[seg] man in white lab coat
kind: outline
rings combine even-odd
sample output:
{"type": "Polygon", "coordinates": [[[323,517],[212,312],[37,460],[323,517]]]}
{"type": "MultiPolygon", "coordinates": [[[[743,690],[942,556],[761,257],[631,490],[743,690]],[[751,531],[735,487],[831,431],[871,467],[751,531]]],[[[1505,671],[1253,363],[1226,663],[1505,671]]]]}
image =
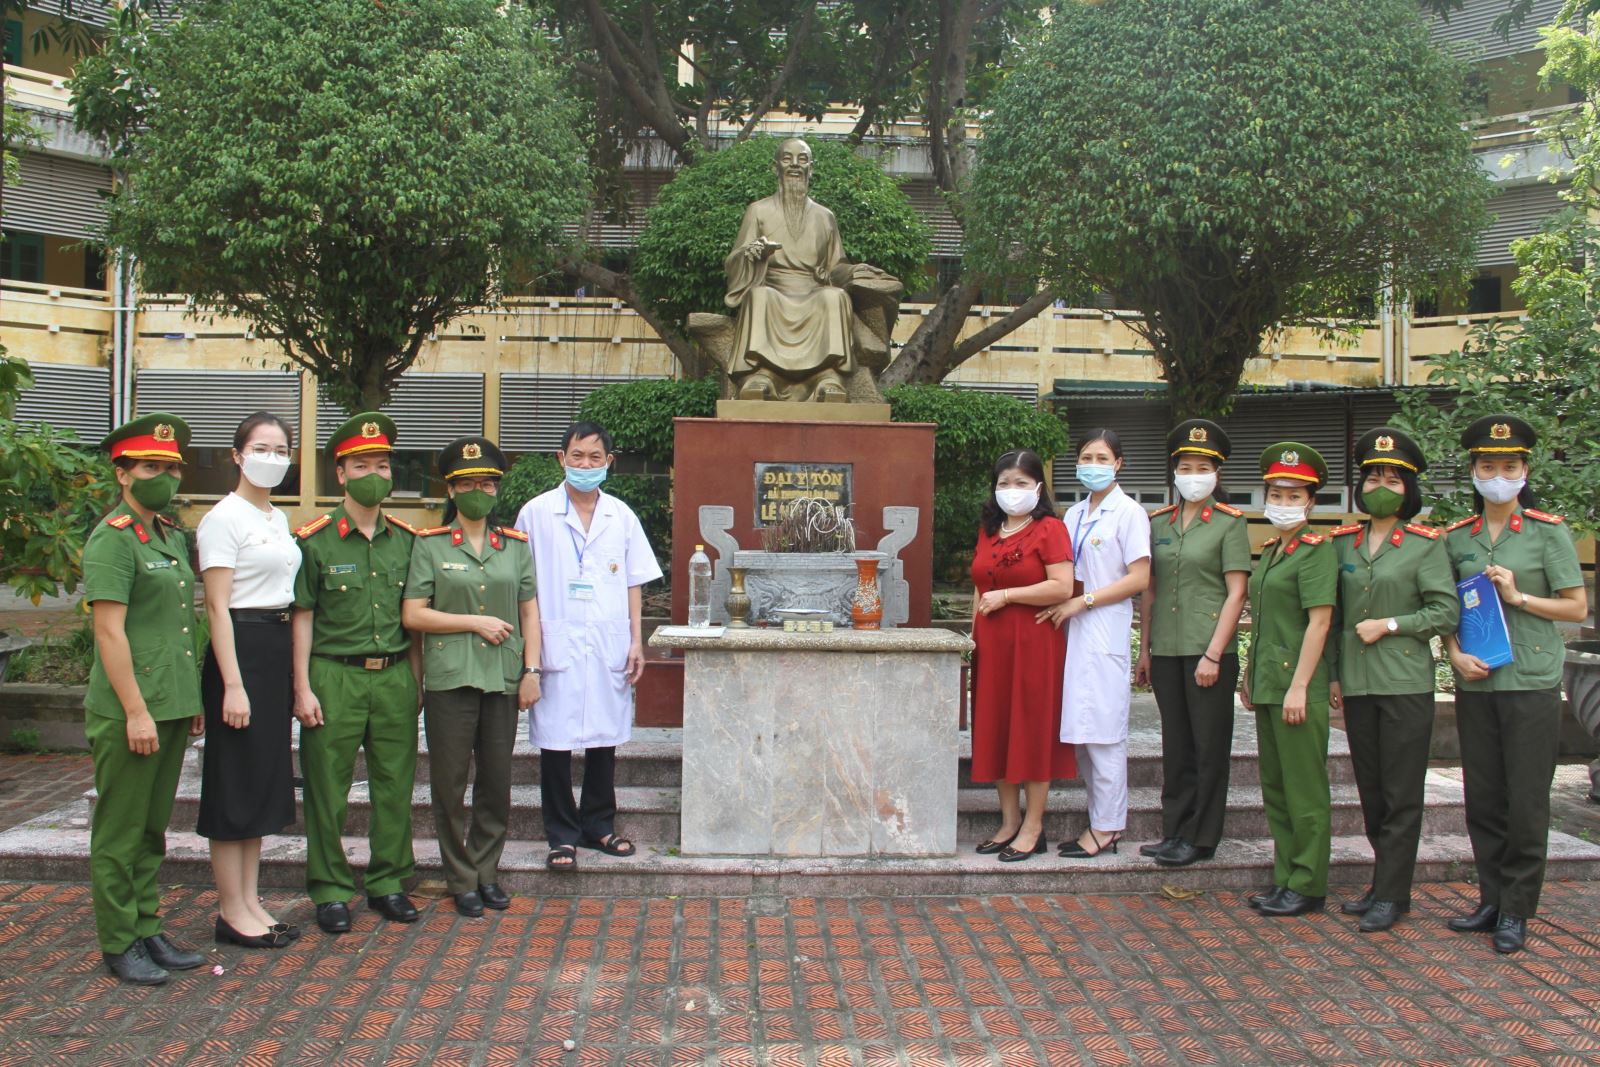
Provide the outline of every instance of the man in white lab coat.
{"type": "Polygon", "coordinates": [[[553,870],[575,870],[579,845],[619,856],[633,856],[635,845],[615,832],[614,750],[631,736],[634,685],[643,674],[642,585],[663,576],[637,517],[625,503],[599,490],[614,459],[610,435],[598,424],[580,421],[567,431],[557,457],[566,472],[563,484],[526,503],[514,526],[528,535],[539,591],[542,638],[542,697],[530,712],[530,736],[541,749],[541,786],[543,815],[550,848],[546,865],[553,870]],[[581,804],[574,802],[570,756],[575,748],[586,752],[581,804]]]}

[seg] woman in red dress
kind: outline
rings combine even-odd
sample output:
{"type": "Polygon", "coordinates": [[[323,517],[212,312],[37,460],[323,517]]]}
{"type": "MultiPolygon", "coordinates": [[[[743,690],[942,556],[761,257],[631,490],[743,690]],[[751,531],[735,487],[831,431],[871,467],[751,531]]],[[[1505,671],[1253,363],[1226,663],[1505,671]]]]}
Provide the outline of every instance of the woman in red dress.
{"type": "Polygon", "coordinates": [[[1046,852],[1042,816],[1051,779],[1075,777],[1073,746],[1059,742],[1065,650],[1065,636],[1055,627],[1035,621],[1037,610],[1071,598],[1073,578],[1072,550],[1067,529],[1057,517],[1040,458],[1029,449],[1003,453],[994,467],[992,498],[985,503],[971,572],[976,591],[974,606],[974,712],[972,732],[972,780],[996,782],[1003,817],[998,833],[976,847],[979,854],[997,854],[1001,862],[1015,862],[1046,852]]]}

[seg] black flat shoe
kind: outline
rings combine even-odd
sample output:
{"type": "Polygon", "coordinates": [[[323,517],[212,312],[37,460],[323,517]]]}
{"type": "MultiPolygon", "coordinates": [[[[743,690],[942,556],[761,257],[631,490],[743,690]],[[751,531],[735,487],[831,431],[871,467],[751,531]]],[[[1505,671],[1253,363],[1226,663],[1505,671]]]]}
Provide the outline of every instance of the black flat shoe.
{"type": "Polygon", "coordinates": [[[1182,840],[1177,837],[1167,837],[1158,842],[1141,845],[1138,850],[1139,854],[1144,857],[1152,858],[1171,849],[1182,840]]]}
{"type": "Polygon", "coordinates": [[[155,963],[150,956],[143,940],[136,939],[124,953],[102,953],[109,970],[120,980],[130,984],[150,986],[164,984],[169,980],[169,972],[155,963]]]}
{"type": "Polygon", "coordinates": [[[215,924],[214,938],[217,943],[235,945],[240,947],[277,949],[286,946],[290,940],[270,930],[262,935],[247,935],[238,931],[219,915],[215,924]]]}
{"type": "Polygon", "coordinates": [[[1194,863],[1213,858],[1215,854],[1215,847],[1199,846],[1181,840],[1170,849],[1153,857],[1156,863],[1164,867],[1175,868],[1188,866],[1194,863]]]}
{"type": "Polygon", "coordinates": [[[1088,851],[1076,840],[1064,843],[1058,851],[1059,857],[1077,859],[1094,858],[1108,851],[1115,855],[1118,851],[1118,845],[1122,836],[1121,832],[1115,832],[1106,842],[1102,843],[1098,833],[1091,828],[1088,831],[1097,849],[1092,852],[1088,851]]]}
{"type": "Polygon", "coordinates": [[[484,916],[484,903],[478,891],[472,890],[453,895],[457,913],[464,917],[475,918],[484,916]]]}
{"type": "Polygon", "coordinates": [[[419,917],[418,910],[405,894],[399,892],[377,897],[368,896],[368,907],[390,921],[410,923],[417,921],[419,917]]]}
{"type": "Polygon", "coordinates": [[[1020,829],[1004,840],[991,839],[978,844],[975,849],[976,853],[982,855],[990,855],[999,853],[1014,842],[1016,838],[1020,833],[1020,829]]]}
{"type": "Polygon", "coordinates": [[[1504,954],[1510,954],[1521,950],[1525,947],[1527,919],[1502,912],[1499,916],[1493,935],[1492,942],[1495,951],[1504,954]]]}
{"type": "Polygon", "coordinates": [[[1293,917],[1321,911],[1325,905],[1325,897],[1307,896],[1285,888],[1276,900],[1265,902],[1258,908],[1262,915],[1276,917],[1293,917]]]}
{"type": "Polygon", "coordinates": [[[289,940],[297,940],[301,935],[300,929],[297,925],[279,922],[272,926],[272,931],[289,940]]]}
{"type": "Polygon", "coordinates": [[[497,883],[489,883],[478,887],[478,893],[485,908],[496,910],[504,910],[510,907],[511,896],[500,888],[497,883]]]}
{"type": "Polygon", "coordinates": [[[1362,916],[1357,928],[1362,932],[1377,932],[1386,931],[1392,928],[1400,916],[1409,910],[1409,906],[1390,901],[1374,900],[1362,916]]]}
{"type": "Polygon", "coordinates": [[[348,932],[351,928],[351,918],[348,905],[341,901],[316,904],[316,920],[319,927],[326,933],[333,934],[348,932]]]}
{"type": "Polygon", "coordinates": [[[1268,889],[1252,895],[1247,898],[1247,902],[1250,907],[1258,910],[1269,903],[1275,903],[1282,894],[1286,891],[1284,887],[1274,885],[1268,889]]]}
{"type": "Polygon", "coordinates": [[[204,957],[201,953],[184,950],[175,945],[161,933],[142,939],[150,959],[159,967],[169,971],[196,969],[204,963],[204,957]]]}
{"type": "Polygon", "coordinates": [[[999,852],[997,857],[999,861],[1007,863],[1025,861],[1033,856],[1043,854],[1048,851],[1048,845],[1041,831],[1034,847],[1029,851],[1022,851],[1008,845],[999,852]]]}
{"type": "Polygon", "coordinates": [[[1375,900],[1375,891],[1374,887],[1368,887],[1361,897],[1346,901],[1342,904],[1340,909],[1343,914],[1354,916],[1364,915],[1372,907],[1375,900]]]}
{"type": "Polygon", "coordinates": [[[1488,932],[1496,929],[1500,913],[1497,905],[1483,903],[1471,913],[1446,920],[1447,927],[1458,932],[1488,932]]]}

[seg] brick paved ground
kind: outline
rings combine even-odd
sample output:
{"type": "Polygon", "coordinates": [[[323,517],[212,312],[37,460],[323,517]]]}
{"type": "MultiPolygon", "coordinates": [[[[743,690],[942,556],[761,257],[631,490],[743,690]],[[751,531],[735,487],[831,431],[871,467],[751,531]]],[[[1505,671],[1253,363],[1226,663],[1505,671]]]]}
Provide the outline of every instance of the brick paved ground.
{"type": "MultiPolygon", "coordinates": [[[[157,990],[121,988],[104,972],[95,951],[85,886],[0,884],[0,1064],[181,1063],[666,1064],[965,1065],[1372,1063],[1417,1064],[1581,1064],[1600,1060],[1600,883],[1553,883],[1529,952],[1501,959],[1480,936],[1450,934],[1439,921],[1476,897],[1470,886],[1435,884],[1418,892],[1416,915],[1393,936],[1361,935],[1336,915],[1272,921],[1253,917],[1234,893],[1179,903],[1148,896],[1035,898],[516,900],[510,913],[467,921],[436,900],[414,927],[386,924],[357,907],[355,932],[335,940],[313,930],[284,952],[213,951],[226,973],[192,972],[157,990]]],[[[209,947],[210,894],[169,891],[170,933],[183,943],[209,947]]],[[[291,896],[272,895],[277,914],[309,924],[309,906],[291,896]]]]}
{"type": "Polygon", "coordinates": [[[91,758],[86,752],[31,755],[0,754],[0,829],[6,829],[77,800],[93,785],[93,770],[91,758]]]}

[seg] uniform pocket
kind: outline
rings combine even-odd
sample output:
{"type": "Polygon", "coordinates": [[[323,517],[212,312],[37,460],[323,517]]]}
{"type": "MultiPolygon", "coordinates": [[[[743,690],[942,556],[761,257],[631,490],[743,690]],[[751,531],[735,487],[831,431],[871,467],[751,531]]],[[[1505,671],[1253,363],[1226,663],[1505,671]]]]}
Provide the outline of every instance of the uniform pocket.
{"type": "Polygon", "coordinates": [[[337,573],[323,573],[322,578],[322,588],[329,592],[346,592],[364,588],[367,580],[367,575],[359,570],[353,569],[349,571],[337,573]]]}
{"type": "Polygon", "coordinates": [[[133,657],[133,667],[137,686],[147,706],[153,709],[172,700],[174,687],[173,668],[163,653],[158,650],[133,657]]]}
{"type": "Polygon", "coordinates": [[[551,671],[563,671],[570,668],[572,660],[572,650],[566,622],[561,621],[541,621],[541,665],[543,669],[551,671]]]}
{"type": "Polygon", "coordinates": [[[429,634],[425,647],[424,666],[428,688],[448,688],[466,672],[470,653],[469,642],[479,639],[474,633],[429,634]]]}
{"type": "Polygon", "coordinates": [[[631,623],[626,620],[608,620],[599,624],[601,649],[606,666],[611,670],[620,672],[626,670],[628,654],[631,647],[631,623]]]}
{"type": "Polygon", "coordinates": [[[513,690],[520,684],[523,668],[524,639],[518,635],[514,634],[507,637],[499,647],[505,680],[508,690],[513,690]]]}
{"type": "Polygon", "coordinates": [[[1526,676],[1560,676],[1562,668],[1562,656],[1558,656],[1556,639],[1548,643],[1513,643],[1513,666],[1517,673],[1526,676]]]}

